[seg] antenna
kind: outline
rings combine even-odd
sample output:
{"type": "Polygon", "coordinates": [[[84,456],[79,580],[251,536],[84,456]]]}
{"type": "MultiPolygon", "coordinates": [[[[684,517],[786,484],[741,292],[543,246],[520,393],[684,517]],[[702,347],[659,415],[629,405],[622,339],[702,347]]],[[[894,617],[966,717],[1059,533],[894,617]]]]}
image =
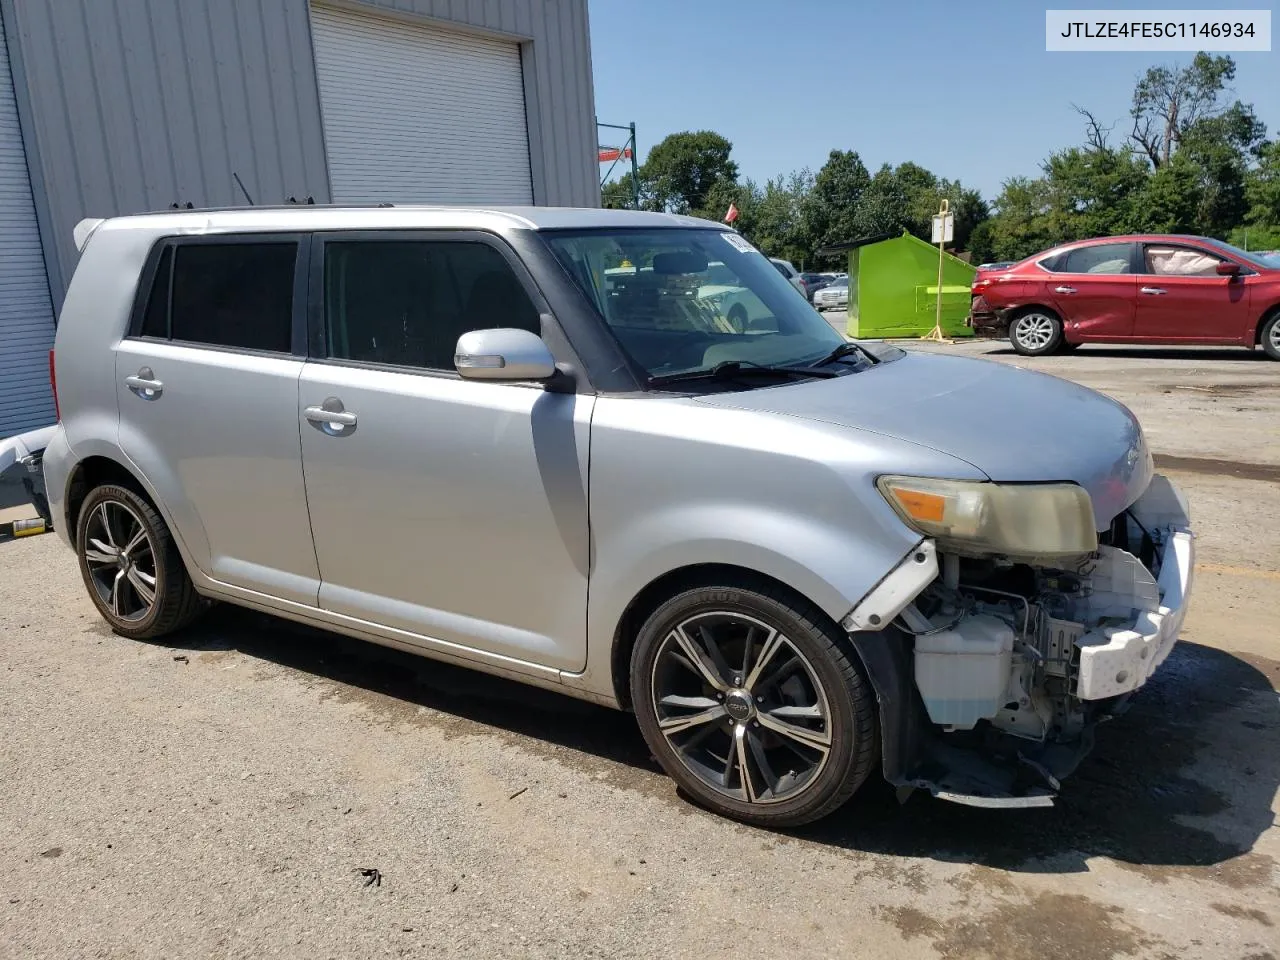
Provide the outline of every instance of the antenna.
{"type": "Polygon", "coordinates": [[[254,202],[248,192],[243,183],[236,172],[233,170],[233,177],[243,193],[250,206],[254,206],[254,202]]]}

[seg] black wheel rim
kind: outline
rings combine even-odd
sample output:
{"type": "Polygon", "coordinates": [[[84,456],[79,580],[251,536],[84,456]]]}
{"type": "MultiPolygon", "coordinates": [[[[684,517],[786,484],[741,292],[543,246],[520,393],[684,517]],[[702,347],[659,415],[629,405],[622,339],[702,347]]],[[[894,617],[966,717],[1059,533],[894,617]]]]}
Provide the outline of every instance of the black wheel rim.
{"type": "Polygon", "coordinates": [[[147,528],[139,514],[127,504],[114,500],[104,500],[94,507],[86,525],[81,550],[88,570],[91,583],[103,607],[115,618],[123,622],[137,622],[143,620],[155,606],[157,595],[157,576],[153,544],[147,528]]]}
{"type": "Polygon", "coordinates": [[[768,804],[791,800],[812,788],[828,761],[832,747],[832,716],[828,697],[811,663],[785,634],[754,618],[725,611],[699,614],[676,624],[660,642],[651,677],[651,697],[659,729],[681,764],[715,793],[753,804],[768,804]]]}

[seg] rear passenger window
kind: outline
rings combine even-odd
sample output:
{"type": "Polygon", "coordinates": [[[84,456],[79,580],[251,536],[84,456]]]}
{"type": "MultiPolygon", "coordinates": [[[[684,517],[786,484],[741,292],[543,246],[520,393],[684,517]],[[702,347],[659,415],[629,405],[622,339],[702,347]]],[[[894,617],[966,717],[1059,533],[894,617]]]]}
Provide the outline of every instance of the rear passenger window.
{"type": "Polygon", "coordinates": [[[140,329],[140,335],[206,345],[290,353],[292,342],[293,287],[298,244],[291,242],[269,242],[169,244],[161,254],[140,329]]]}
{"type": "Polygon", "coordinates": [[[453,371],[457,339],[471,330],[514,327],[541,334],[538,312],[505,258],[492,247],[482,242],[365,240],[327,242],[324,246],[326,351],[330,358],[453,371]]]}
{"type": "Polygon", "coordinates": [[[1064,269],[1066,273],[1119,274],[1131,273],[1131,254],[1132,246],[1128,244],[1101,244],[1075,249],[1068,252],[1064,269]]]}

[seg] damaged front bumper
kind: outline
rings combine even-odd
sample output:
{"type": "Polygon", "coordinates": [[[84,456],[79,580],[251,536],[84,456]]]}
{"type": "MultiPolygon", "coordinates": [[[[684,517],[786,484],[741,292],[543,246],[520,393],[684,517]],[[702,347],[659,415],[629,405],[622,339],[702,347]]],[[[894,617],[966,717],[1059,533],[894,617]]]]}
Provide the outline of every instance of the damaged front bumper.
{"type": "Polygon", "coordinates": [[[1096,724],[1122,711],[1172,651],[1185,616],[1194,574],[1195,547],[1186,500],[1168,479],[1157,474],[1141,497],[1111,523],[1096,552],[1065,569],[949,558],[950,572],[939,575],[940,563],[930,542],[924,542],[843,620],[880,699],[885,777],[899,787],[927,789],[939,798],[986,807],[1050,806],[1064,779],[1091,749],[1096,724]]]}
{"type": "Polygon", "coordinates": [[[1195,545],[1185,500],[1168,479],[1157,474],[1146,494],[1130,510],[1148,531],[1155,530],[1161,541],[1157,578],[1137,558],[1124,551],[1108,547],[1092,575],[1096,589],[1085,613],[1100,620],[1125,618],[1122,623],[1105,623],[1074,639],[1079,658],[1075,694],[1081,700],[1096,701],[1129,693],[1141,687],[1170,654],[1184,620],[1194,574],[1195,545]]]}

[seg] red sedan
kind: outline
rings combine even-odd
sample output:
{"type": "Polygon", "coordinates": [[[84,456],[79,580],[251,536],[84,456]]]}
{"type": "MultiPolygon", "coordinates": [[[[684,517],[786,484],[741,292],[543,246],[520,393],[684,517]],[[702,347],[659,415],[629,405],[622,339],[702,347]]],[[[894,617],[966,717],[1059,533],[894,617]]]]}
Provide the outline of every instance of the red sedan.
{"type": "Polygon", "coordinates": [[[1086,343],[1114,343],[1259,346],[1272,358],[1280,361],[1280,265],[1212,238],[1146,235],[1092,239],[1059,246],[1004,268],[979,271],[973,283],[971,312],[967,322],[979,335],[1008,338],[1016,351],[1025,355],[1045,355],[1086,343]]]}

